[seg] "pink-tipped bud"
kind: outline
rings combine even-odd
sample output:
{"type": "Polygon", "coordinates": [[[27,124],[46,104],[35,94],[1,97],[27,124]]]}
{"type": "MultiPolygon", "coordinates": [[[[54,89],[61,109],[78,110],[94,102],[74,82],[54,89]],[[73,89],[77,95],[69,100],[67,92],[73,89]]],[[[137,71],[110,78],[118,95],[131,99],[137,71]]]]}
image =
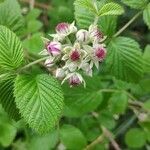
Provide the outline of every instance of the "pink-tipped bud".
{"type": "Polygon", "coordinates": [[[67,34],[69,31],[69,27],[71,26],[67,23],[59,23],[56,27],[56,32],[60,34],[67,34]]]}
{"type": "Polygon", "coordinates": [[[88,42],[89,38],[89,34],[87,30],[82,29],[78,31],[76,35],[77,40],[80,42],[88,42]]]}
{"type": "Polygon", "coordinates": [[[61,52],[61,43],[53,41],[54,42],[49,42],[46,46],[48,52],[54,56],[56,56],[60,54],[61,52]]]}
{"type": "Polygon", "coordinates": [[[103,37],[102,31],[101,33],[100,31],[96,25],[91,25],[89,28],[89,30],[90,36],[92,40],[100,41],[103,37]]]}
{"type": "Polygon", "coordinates": [[[65,72],[62,68],[58,68],[56,71],[56,78],[60,78],[61,79],[65,77],[65,72]]]}
{"type": "Polygon", "coordinates": [[[81,84],[81,82],[78,76],[76,75],[74,75],[70,77],[69,80],[69,84],[72,86],[76,86],[81,84]]]}
{"type": "Polygon", "coordinates": [[[75,50],[72,51],[70,55],[70,59],[73,61],[78,61],[80,59],[80,55],[79,51],[75,49],[75,50]]]}
{"type": "Polygon", "coordinates": [[[104,47],[100,46],[95,49],[95,54],[96,58],[100,61],[103,61],[105,59],[106,55],[106,49],[104,47]]]}

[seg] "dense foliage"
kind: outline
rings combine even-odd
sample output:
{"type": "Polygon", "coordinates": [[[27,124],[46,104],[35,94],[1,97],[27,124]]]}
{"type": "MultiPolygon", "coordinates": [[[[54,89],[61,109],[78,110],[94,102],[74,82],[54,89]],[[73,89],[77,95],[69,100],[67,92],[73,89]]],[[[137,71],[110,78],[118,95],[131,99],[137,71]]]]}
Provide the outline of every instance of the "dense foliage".
{"type": "MultiPolygon", "coordinates": [[[[0,0],[0,149],[25,150],[51,150],[49,149],[68,150],[112,150],[149,150],[150,136],[150,31],[150,0],[51,0],[50,2],[47,0],[0,0]],[[51,39],[49,35],[53,33],[58,23],[65,22],[72,23],[74,20],[78,29],[88,30],[91,24],[97,24],[100,31],[105,37],[103,43],[107,51],[106,58],[102,61],[98,61],[99,65],[98,69],[92,65],[92,77],[88,76],[81,71],[78,72],[83,76],[86,86],[80,85],[70,87],[67,82],[61,85],[61,81],[54,76],[55,70],[45,65],[45,60],[50,56],[43,56],[39,54],[45,47],[44,43],[42,39],[51,39]]],[[[69,38],[74,40],[74,37],[69,36],[69,38]]],[[[59,66],[63,65],[60,60],[59,66]]]]}

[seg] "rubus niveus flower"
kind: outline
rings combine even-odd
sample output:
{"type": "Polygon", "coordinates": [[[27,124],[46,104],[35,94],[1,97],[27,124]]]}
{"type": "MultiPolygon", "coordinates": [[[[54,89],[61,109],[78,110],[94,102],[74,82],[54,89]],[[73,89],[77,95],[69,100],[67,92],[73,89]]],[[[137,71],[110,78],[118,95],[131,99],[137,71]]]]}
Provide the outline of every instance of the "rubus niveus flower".
{"type": "Polygon", "coordinates": [[[105,40],[105,36],[103,34],[98,28],[98,26],[93,24],[89,26],[89,30],[81,29],[77,31],[77,27],[76,27],[74,22],[71,24],[63,22],[64,23],[59,23],[56,27],[56,32],[57,33],[49,35],[54,38],[51,40],[44,38],[45,43],[46,47],[40,54],[43,55],[47,55],[50,57],[45,61],[45,65],[48,67],[53,67],[55,71],[55,76],[60,79],[61,79],[63,84],[67,80],[70,85],[71,86],[75,86],[80,84],[83,83],[85,87],[85,82],[81,74],[83,73],[84,74],[92,77],[93,71],[93,67],[99,68],[100,63],[105,59],[107,51],[106,52],[105,44],[102,42],[105,40]]]}

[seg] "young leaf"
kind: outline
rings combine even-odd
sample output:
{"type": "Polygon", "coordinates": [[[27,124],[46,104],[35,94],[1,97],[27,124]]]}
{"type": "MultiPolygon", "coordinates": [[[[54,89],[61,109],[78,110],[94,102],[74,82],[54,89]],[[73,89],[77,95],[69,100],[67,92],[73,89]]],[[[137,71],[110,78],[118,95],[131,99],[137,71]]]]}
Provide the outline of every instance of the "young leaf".
{"type": "Polygon", "coordinates": [[[138,43],[132,39],[124,37],[117,37],[112,40],[108,46],[108,52],[106,60],[106,69],[113,75],[118,79],[124,80],[130,82],[138,82],[141,77],[143,73],[143,62],[141,50],[138,43]]]}
{"type": "Polygon", "coordinates": [[[6,26],[15,32],[19,30],[23,25],[24,24],[23,22],[23,18],[21,14],[21,10],[19,5],[17,1],[18,0],[6,0],[2,3],[0,3],[0,25],[2,25],[6,26]]]}
{"type": "Polygon", "coordinates": [[[14,33],[7,28],[3,26],[0,26],[0,70],[5,71],[9,71],[14,70],[21,66],[23,62],[23,49],[20,41],[14,33]]]}
{"type": "Polygon", "coordinates": [[[122,2],[128,6],[130,6],[132,8],[137,9],[141,9],[145,8],[149,0],[122,0],[122,2]]]}
{"type": "Polygon", "coordinates": [[[109,102],[109,107],[112,113],[115,114],[124,114],[126,110],[128,102],[128,97],[126,93],[124,92],[116,92],[118,93],[114,93],[110,99],[109,102]]]}
{"type": "Polygon", "coordinates": [[[21,117],[19,115],[19,111],[16,107],[15,100],[13,93],[14,84],[13,79],[9,79],[9,80],[1,82],[0,83],[0,102],[2,105],[2,106],[7,113],[8,113],[9,117],[13,118],[13,119],[17,120],[21,117]]]}
{"type": "Polygon", "coordinates": [[[101,88],[101,82],[99,77],[95,77],[91,78],[86,78],[87,84],[85,89],[82,85],[77,87],[71,88],[67,85],[67,86],[64,85],[65,104],[65,115],[71,117],[78,117],[84,115],[84,114],[89,112],[92,111],[98,107],[98,106],[102,101],[102,95],[99,91],[101,88]]]}
{"type": "Polygon", "coordinates": [[[22,116],[29,125],[30,127],[34,129],[40,133],[44,133],[50,130],[55,126],[59,119],[62,113],[63,105],[63,96],[60,85],[58,83],[53,77],[43,74],[39,74],[41,75],[20,75],[16,78],[15,85],[15,98],[16,104],[22,116]]]}
{"type": "Polygon", "coordinates": [[[131,148],[140,148],[144,146],[146,142],[146,137],[144,131],[140,130],[142,129],[137,128],[133,128],[131,129],[126,133],[125,137],[125,141],[127,145],[131,148]]]}
{"type": "Polygon", "coordinates": [[[123,7],[116,3],[110,2],[112,3],[108,3],[103,6],[99,11],[98,14],[99,16],[114,15],[120,15],[124,13],[124,11],[123,7]]]}
{"type": "Polygon", "coordinates": [[[77,149],[76,150],[82,149],[86,146],[86,142],[87,143],[85,138],[82,132],[77,128],[71,125],[63,125],[61,129],[60,130],[60,136],[61,142],[65,145],[67,149],[75,149],[73,150],[77,149]]]}
{"type": "Polygon", "coordinates": [[[149,29],[150,29],[150,3],[149,3],[144,10],[143,14],[143,18],[149,29]]]}

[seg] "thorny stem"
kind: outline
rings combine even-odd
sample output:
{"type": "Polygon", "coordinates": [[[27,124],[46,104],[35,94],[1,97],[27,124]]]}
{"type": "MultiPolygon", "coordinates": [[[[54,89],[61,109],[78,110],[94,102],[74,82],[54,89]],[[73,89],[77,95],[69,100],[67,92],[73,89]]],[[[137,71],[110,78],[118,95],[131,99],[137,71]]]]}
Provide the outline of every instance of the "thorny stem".
{"type": "Polygon", "coordinates": [[[130,21],[126,23],[114,36],[115,37],[119,36],[122,32],[136,20],[142,13],[142,11],[139,12],[130,19],[132,20],[128,20],[130,21]]]}
{"type": "Polygon", "coordinates": [[[28,64],[17,71],[19,72],[26,69],[30,67],[43,61],[49,58],[49,56],[48,56],[41,58],[28,64]]]}

